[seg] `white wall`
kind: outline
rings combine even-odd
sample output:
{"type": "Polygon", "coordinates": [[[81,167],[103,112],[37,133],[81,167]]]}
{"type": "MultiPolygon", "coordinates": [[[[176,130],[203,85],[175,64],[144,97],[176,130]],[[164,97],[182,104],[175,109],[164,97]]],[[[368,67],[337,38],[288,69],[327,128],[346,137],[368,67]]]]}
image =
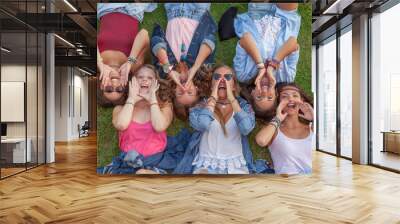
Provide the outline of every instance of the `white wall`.
{"type": "Polygon", "coordinates": [[[79,138],[78,128],[78,124],[83,125],[88,119],[88,78],[82,75],[85,75],[75,68],[69,67],[56,67],[55,98],[55,124],[56,126],[55,141],[70,141],[79,138]],[[79,105],[83,108],[80,114],[79,105]]]}
{"type": "MultiPolygon", "coordinates": [[[[1,68],[1,80],[4,81],[18,81],[25,82],[25,65],[21,65],[15,64],[13,65],[2,65],[1,68]]],[[[25,137],[25,123],[23,122],[9,122],[11,123],[7,123],[7,137],[25,137]]],[[[5,110],[8,108],[1,108],[1,110],[5,110]]]]}
{"type": "MultiPolygon", "coordinates": [[[[27,120],[23,122],[7,122],[7,138],[25,138],[25,134],[29,140],[30,138],[32,161],[35,162],[37,157],[40,163],[44,163],[44,151],[45,144],[44,133],[45,135],[44,126],[45,123],[44,118],[44,92],[43,85],[44,87],[43,79],[44,75],[40,66],[39,67],[28,65],[26,68],[25,64],[3,64],[1,67],[1,80],[14,82],[17,81],[26,83],[26,105],[21,108],[24,114],[26,109],[27,120]],[[28,80],[25,80],[26,76],[28,80]]],[[[1,110],[10,110],[10,108],[1,108],[1,110]]]]}
{"type": "Polygon", "coordinates": [[[78,124],[83,125],[85,121],[88,121],[88,78],[80,75],[84,74],[79,71],[80,70],[73,70],[75,71],[73,87],[74,85],[74,90],[73,92],[74,96],[72,96],[75,102],[73,103],[74,107],[72,111],[73,119],[71,120],[72,122],[72,128],[71,133],[74,138],[78,138],[79,133],[77,128],[78,124]],[[79,72],[77,76],[76,74],[77,71],[79,72]],[[77,92],[80,91],[80,93],[77,92]]]}
{"type": "MultiPolygon", "coordinates": [[[[25,78],[27,70],[28,75],[27,99],[27,105],[29,108],[27,112],[31,112],[33,111],[36,113],[27,113],[28,129],[28,137],[30,137],[29,134],[31,133],[30,128],[35,131],[35,138],[36,136],[36,122],[37,118],[36,111],[37,102],[36,95],[36,82],[38,81],[32,79],[30,75],[32,74],[36,74],[36,66],[29,66],[25,67],[25,65],[11,64],[1,65],[1,81],[11,81],[26,82],[25,78]],[[35,88],[28,88],[33,86],[35,88]]],[[[25,137],[25,122],[7,122],[7,137],[25,137]]],[[[9,108],[1,108],[1,110],[6,110],[9,108]]],[[[40,107],[41,105],[37,105],[40,107]]]]}
{"type": "Polygon", "coordinates": [[[68,115],[69,117],[68,110],[68,102],[69,98],[68,94],[69,90],[68,91],[69,83],[69,77],[68,73],[69,69],[66,67],[56,67],[55,70],[55,141],[68,141],[68,115]]]}

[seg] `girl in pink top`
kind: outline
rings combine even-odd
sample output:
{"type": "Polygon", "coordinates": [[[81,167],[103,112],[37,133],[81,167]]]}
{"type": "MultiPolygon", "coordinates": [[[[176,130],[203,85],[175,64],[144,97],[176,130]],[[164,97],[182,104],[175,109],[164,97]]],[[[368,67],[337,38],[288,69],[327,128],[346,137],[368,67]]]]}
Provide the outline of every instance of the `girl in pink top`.
{"type": "Polygon", "coordinates": [[[165,131],[159,132],[155,131],[150,121],[143,123],[139,123],[132,120],[127,129],[119,132],[119,146],[121,151],[128,152],[134,150],[145,157],[164,151],[167,141],[166,143],[167,136],[165,131]]]}
{"type": "Polygon", "coordinates": [[[157,71],[155,70],[154,66],[145,64],[141,67],[129,83],[129,93],[126,101],[123,106],[119,105],[114,108],[112,121],[114,126],[119,132],[119,146],[122,151],[127,152],[133,150],[146,157],[161,152],[165,150],[167,137],[166,130],[171,123],[173,118],[173,112],[170,100],[171,95],[168,88],[163,88],[159,91],[160,83],[164,80],[159,80],[157,71]]]}

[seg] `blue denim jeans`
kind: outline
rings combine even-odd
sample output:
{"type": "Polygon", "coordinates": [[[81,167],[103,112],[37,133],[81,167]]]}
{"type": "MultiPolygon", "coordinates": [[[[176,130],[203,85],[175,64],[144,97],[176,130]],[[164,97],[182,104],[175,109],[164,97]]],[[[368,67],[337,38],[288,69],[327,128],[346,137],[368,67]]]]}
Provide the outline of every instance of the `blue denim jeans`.
{"type": "Polygon", "coordinates": [[[138,153],[134,150],[129,151],[128,153],[122,152],[118,155],[113,158],[111,163],[106,166],[97,168],[97,174],[134,174],[138,170],[143,168],[152,170],[158,172],[156,173],[164,174],[175,169],[178,163],[182,160],[187,146],[189,142],[191,136],[191,132],[187,129],[183,129],[175,136],[168,136],[166,149],[162,152],[146,157],[138,153]]]}

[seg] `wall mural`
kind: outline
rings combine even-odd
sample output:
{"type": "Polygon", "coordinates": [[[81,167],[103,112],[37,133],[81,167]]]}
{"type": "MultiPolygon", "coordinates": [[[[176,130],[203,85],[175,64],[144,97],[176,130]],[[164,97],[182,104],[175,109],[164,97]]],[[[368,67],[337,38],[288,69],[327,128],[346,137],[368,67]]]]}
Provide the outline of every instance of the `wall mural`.
{"type": "Polygon", "coordinates": [[[312,153],[314,146],[313,120],[314,116],[311,86],[311,3],[236,3],[232,4],[200,3],[98,3],[97,8],[98,21],[97,56],[98,72],[98,125],[98,163],[97,172],[102,175],[119,174],[279,174],[287,175],[312,173],[312,153]]]}

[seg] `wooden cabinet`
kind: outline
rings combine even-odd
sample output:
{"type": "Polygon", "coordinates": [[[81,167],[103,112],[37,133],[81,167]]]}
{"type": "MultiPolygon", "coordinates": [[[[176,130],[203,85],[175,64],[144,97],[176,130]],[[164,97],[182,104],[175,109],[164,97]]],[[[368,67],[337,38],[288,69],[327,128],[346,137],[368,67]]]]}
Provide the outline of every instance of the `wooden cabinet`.
{"type": "Polygon", "coordinates": [[[383,134],[383,152],[390,152],[398,154],[400,154],[400,132],[382,132],[383,134]]]}

